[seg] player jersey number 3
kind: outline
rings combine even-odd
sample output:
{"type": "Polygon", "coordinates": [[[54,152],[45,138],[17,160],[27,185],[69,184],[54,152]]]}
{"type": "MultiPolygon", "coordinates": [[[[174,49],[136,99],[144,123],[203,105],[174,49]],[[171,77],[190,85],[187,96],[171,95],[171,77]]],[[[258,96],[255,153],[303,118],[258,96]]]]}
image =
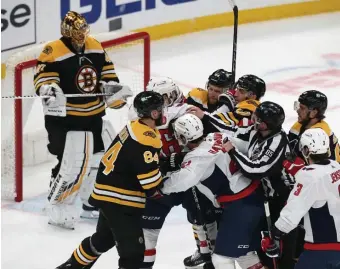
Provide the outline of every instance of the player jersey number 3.
{"type": "MultiPolygon", "coordinates": [[[[103,174],[107,175],[114,170],[115,164],[115,162],[122,147],[122,143],[118,140],[112,147],[108,149],[102,158],[101,162],[105,167],[104,171],[103,169],[103,174]]],[[[155,162],[159,163],[159,158],[157,152],[154,154],[150,151],[145,151],[143,154],[144,160],[147,164],[155,161],[155,162]]]]}

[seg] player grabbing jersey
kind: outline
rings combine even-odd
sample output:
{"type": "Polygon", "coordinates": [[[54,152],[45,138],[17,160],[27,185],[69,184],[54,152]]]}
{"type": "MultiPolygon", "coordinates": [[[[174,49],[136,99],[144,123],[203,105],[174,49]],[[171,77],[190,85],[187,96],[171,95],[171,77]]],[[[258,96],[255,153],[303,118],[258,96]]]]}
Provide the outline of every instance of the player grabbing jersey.
{"type": "MultiPolygon", "coordinates": [[[[209,134],[204,140],[202,123],[197,116],[187,114],[182,116],[175,121],[175,134],[181,144],[191,149],[184,158],[181,169],[171,174],[164,180],[164,184],[161,190],[163,194],[169,194],[181,192],[188,190],[196,185],[200,194],[206,196],[216,207],[225,206],[217,235],[215,248],[212,258],[215,268],[220,269],[235,269],[235,262],[236,260],[242,269],[255,268],[263,268],[255,252],[260,246],[258,241],[261,236],[260,231],[264,221],[263,195],[262,194],[259,180],[252,180],[245,177],[239,170],[228,154],[223,152],[222,147],[223,141],[227,138],[226,134],[218,133],[209,134]]],[[[200,206],[201,212],[201,206],[200,201],[196,200],[196,206],[200,206]]],[[[209,253],[201,252],[202,255],[210,257],[209,253]]]]}
{"type": "Polygon", "coordinates": [[[328,134],[320,128],[313,128],[305,131],[301,136],[299,144],[299,149],[306,161],[308,165],[301,169],[295,174],[296,182],[287,202],[273,228],[272,233],[272,239],[265,236],[262,241],[262,245],[269,257],[279,257],[281,252],[280,243],[281,239],[298,225],[303,217],[304,223],[304,227],[306,232],[304,250],[297,263],[294,269],[302,269],[339,268],[340,264],[340,165],[336,161],[329,159],[330,143],[328,134]]]}

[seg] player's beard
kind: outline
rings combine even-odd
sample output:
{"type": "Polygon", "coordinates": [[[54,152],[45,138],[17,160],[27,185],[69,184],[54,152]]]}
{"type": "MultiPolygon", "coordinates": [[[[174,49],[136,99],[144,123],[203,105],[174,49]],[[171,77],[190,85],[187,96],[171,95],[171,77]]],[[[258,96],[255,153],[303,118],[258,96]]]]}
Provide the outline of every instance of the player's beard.
{"type": "Polygon", "coordinates": [[[162,126],[164,124],[163,121],[163,113],[161,113],[157,119],[155,121],[155,125],[158,126],[162,126]]]}

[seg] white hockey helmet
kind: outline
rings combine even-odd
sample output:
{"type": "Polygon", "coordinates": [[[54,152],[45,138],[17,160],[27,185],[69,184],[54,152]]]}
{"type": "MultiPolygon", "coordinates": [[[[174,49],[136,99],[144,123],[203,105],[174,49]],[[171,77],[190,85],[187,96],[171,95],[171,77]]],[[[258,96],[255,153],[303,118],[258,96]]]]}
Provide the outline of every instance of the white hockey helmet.
{"type": "Polygon", "coordinates": [[[150,79],[146,88],[147,91],[154,91],[159,93],[163,96],[165,103],[165,107],[171,106],[177,103],[181,103],[183,101],[183,97],[184,97],[182,92],[177,85],[171,78],[167,77],[161,77],[157,78],[154,78],[150,79]]]}
{"type": "Polygon", "coordinates": [[[203,136],[203,125],[200,119],[196,116],[192,114],[184,114],[175,121],[174,126],[174,134],[180,145],[184,146],[188,144],[188,143],[197,139],[203,136]]]}
{"type": "Polygon", "coordinates": [[[328,135],[326,133],[323,129],[319,128],[313,128],[311,129],[307,129],[301,136],[299,144],[299,149],[305,158],[308,158],[311,153],[313,155],[329,153],[329,148],[330,144],[328,135]]]}

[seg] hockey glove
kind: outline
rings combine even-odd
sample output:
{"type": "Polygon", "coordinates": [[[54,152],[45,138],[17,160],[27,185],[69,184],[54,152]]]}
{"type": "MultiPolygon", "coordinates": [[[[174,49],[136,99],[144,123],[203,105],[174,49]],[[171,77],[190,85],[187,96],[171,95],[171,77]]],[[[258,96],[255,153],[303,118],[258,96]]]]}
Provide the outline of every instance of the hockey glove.
{"type": "Polygon", "coordinates": [[[281,257],[282,251],[282,243],[281,238],[283,234],[281,231],[279,231],[275,226],[272,232],[272,238],[270,238],[270,235],[268,231],[263,231],[261,232],[262,236],[261,245],[262,249],[266,254],[268,257],[272,258],[276,258],[281,257]]]}
{"type": "Polygon", "coordinates": [[[66,98],[61,88],[55,83],[50,83],[52,84],[45,84],[41,86],[39,90],[39,94],[42,98],[43,110],[45,115],[56,116],[65,117],[66,115],[66,98]]]}
{"type": "Polygon", "coordinates": [[[219,107],[226,106],[227,110],[223,112],[229,112],[234,110],[236,103],[236,102],[233,95],[231,93],[227,92],[228,93],[223,93],[219,95],[219,97],[218,101],[219,107]]]}
{"type": "Polygon", "coordinates": [[[295,175],[299,170],[305,166],[305,162],[300,157],[297,157],[293,158],[287,158],[287,159],[283,161],[283,172],[282,174],[286,185],[292,187],[295,183],[295,175]]]}
{"type": "Polygon", "coordinates": [[[160,161],[160,169],[162,174],[165,175],[169,172],[171,172],[179,170],[181,167],[181,165],[186,154],[187,153],[182,152],[180,153],[172,153],[170,156],[170,157],[161,158],[160,161]]]}
{"type": "Polygon", "coordinates": [[[100,81],[100,90],[104,93],[108,94],[109,95],[104,97],[107,107],[114,108],[112,109],[117,109],[122,107],[126,104],[127,100],[128,97],[132,97],[133,93],[130,87],[126,85],[121,84],[114,81],[104,82],[106,81],[100,81]]]}

